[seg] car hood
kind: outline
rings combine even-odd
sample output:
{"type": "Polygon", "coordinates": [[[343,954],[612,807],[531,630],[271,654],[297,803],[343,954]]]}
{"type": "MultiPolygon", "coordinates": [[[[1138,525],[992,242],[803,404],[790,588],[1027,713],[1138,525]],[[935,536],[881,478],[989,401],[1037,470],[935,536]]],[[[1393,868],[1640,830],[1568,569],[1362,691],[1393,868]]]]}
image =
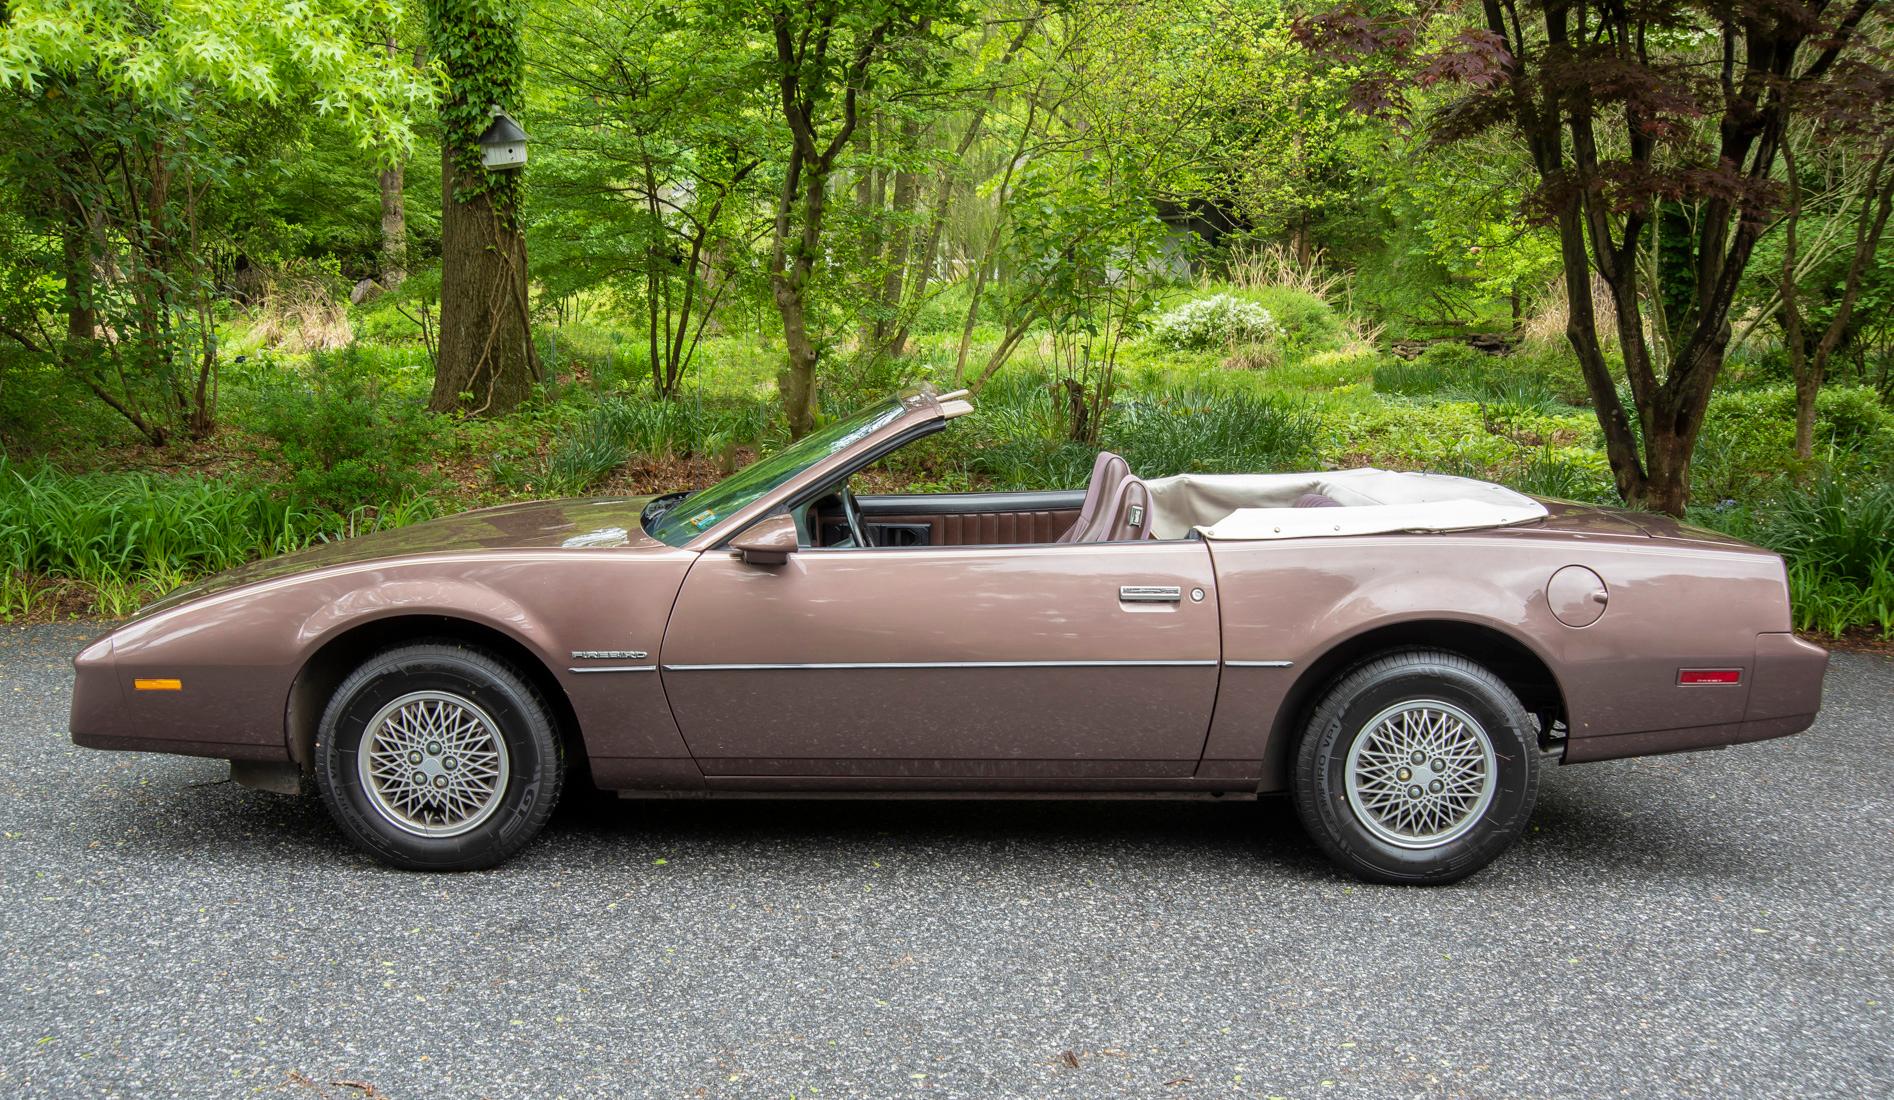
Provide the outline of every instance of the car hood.
{"type": "Polygon", "coordinates": [[[538,549],[655,548],[663,545],[644,533],[639,517],[651,497],[548,500],[497,506],[335,541],[233,568],[177,591],[141,610],[139,618],[213,593],[309,571],[370,561],[433,553],[487,550],[538,549]]]}

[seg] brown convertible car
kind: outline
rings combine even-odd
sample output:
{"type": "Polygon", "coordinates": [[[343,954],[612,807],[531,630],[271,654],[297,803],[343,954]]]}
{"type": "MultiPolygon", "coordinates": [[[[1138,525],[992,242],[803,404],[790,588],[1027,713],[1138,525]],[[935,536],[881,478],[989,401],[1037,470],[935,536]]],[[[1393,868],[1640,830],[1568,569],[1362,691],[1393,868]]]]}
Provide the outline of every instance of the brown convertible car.
{"type": "Polygon", "coordinates": [[[516,852],[539,831],[570,778],[628,796],[1245,797],[1289,791],[1314,839],[1349,872],[1386,882],[1448,882],[1481,868],[1518,836],[1532,811],[1541,767],[1758,741],[1807,729],[1819,706],[1826,653],[1792,635],[1784,566],[1774,554],[1666,518],[1532,498],[1472,479],[1372,470],[1140,479],[1107,453],[1082,492],[855,496],[850,475],[972,410],[965,396],[915,389],[811,435],[708,489],[653,498],[573,500],[502,506],[312,549],[229,572],[152,606],[78,655],[71,732],[79,745],[226,758],[241,783],[291,793],[311,779],[343,831],[367,852],[402,868],[489,867],[516,852]]]}

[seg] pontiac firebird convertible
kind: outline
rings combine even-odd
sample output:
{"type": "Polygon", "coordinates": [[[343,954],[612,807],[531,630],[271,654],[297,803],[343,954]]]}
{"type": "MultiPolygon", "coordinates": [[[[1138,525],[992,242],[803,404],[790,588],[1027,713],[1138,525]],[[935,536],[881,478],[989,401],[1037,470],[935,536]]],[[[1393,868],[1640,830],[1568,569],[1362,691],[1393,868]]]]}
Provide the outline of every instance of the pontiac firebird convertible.
{"type": "Polygon", "coordinates": [[[79,654],[70,728],[77,745],[227,758],[238,782],[288,794],[311,779],[342,831],[367,852],[401,868],[451,870],[496,865],[530,841],[574,778],[626,796],[1245,797],[1288,791],[1316,842],[1347,871],[1388,883],[1446,883],[1485,866],[1524,829],[1544,766],[1761,741],[1807,729],[1818,710],[1827,654],[1793,636],[1783,563],[1771,553],[1660,517],[1536,499],[1472,479],[1372,470],[1137,479],[1116,455],[1102,454],[1083,492],[855,496],[850,475],[972,410],[965,395],[917,388],[815,433],[706,490],[650,498],[574,500],[497,507],[317,548],[238,569],[156,604],[79,654]]]}

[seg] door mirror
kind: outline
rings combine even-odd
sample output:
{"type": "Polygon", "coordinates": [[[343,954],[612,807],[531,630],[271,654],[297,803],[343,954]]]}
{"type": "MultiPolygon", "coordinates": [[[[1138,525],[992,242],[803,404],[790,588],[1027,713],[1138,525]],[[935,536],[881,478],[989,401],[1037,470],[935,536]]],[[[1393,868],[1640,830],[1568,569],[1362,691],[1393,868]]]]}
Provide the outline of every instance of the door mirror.
{"type": "Polygon", "coordinates": [[[777,514],[760,520],[734,539],[728,546],[748,565],[773,566],[785,564],[790,554],[799,549],[799,536],[794,518],[787,514],[777,514]]]}

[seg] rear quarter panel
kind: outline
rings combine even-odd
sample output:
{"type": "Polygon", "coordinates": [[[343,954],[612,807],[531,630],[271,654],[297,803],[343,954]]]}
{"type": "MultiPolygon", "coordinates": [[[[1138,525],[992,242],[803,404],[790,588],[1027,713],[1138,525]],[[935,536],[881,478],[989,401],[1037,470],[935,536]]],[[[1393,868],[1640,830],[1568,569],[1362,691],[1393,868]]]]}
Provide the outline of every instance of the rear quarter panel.
{"type": "Polygon", "coordinates": [[[1638,731],[1723,727],[1743,722],[1761,634],[1790,629],[1782,565],[1773,555],[1740,546],[1683,545],[1631,535],[1511,530],[1473,533],[1212,544],[1222,610],[1226,671],[1200,775],[1237,777],[1254,770],[1266,790],[1283,786],[1282,762],[1301,716],[1283,708],[1302,678],[1318,673],[1324,655],[1376,629],[1417,622],[1461,622],[1499,632],[1537,655],[1558,682],[1569,729],[1570,749],[1638,731]],[[1566,565],[1585,565],[1604,579],[1609,595],[1605,613],[1589,627],[1569,628],[1553,617],[1545,589],[1553,574],[1566,565]],[[1679,687],[1680,667],[1741,668],[1740,686],[1679,687]]]}

